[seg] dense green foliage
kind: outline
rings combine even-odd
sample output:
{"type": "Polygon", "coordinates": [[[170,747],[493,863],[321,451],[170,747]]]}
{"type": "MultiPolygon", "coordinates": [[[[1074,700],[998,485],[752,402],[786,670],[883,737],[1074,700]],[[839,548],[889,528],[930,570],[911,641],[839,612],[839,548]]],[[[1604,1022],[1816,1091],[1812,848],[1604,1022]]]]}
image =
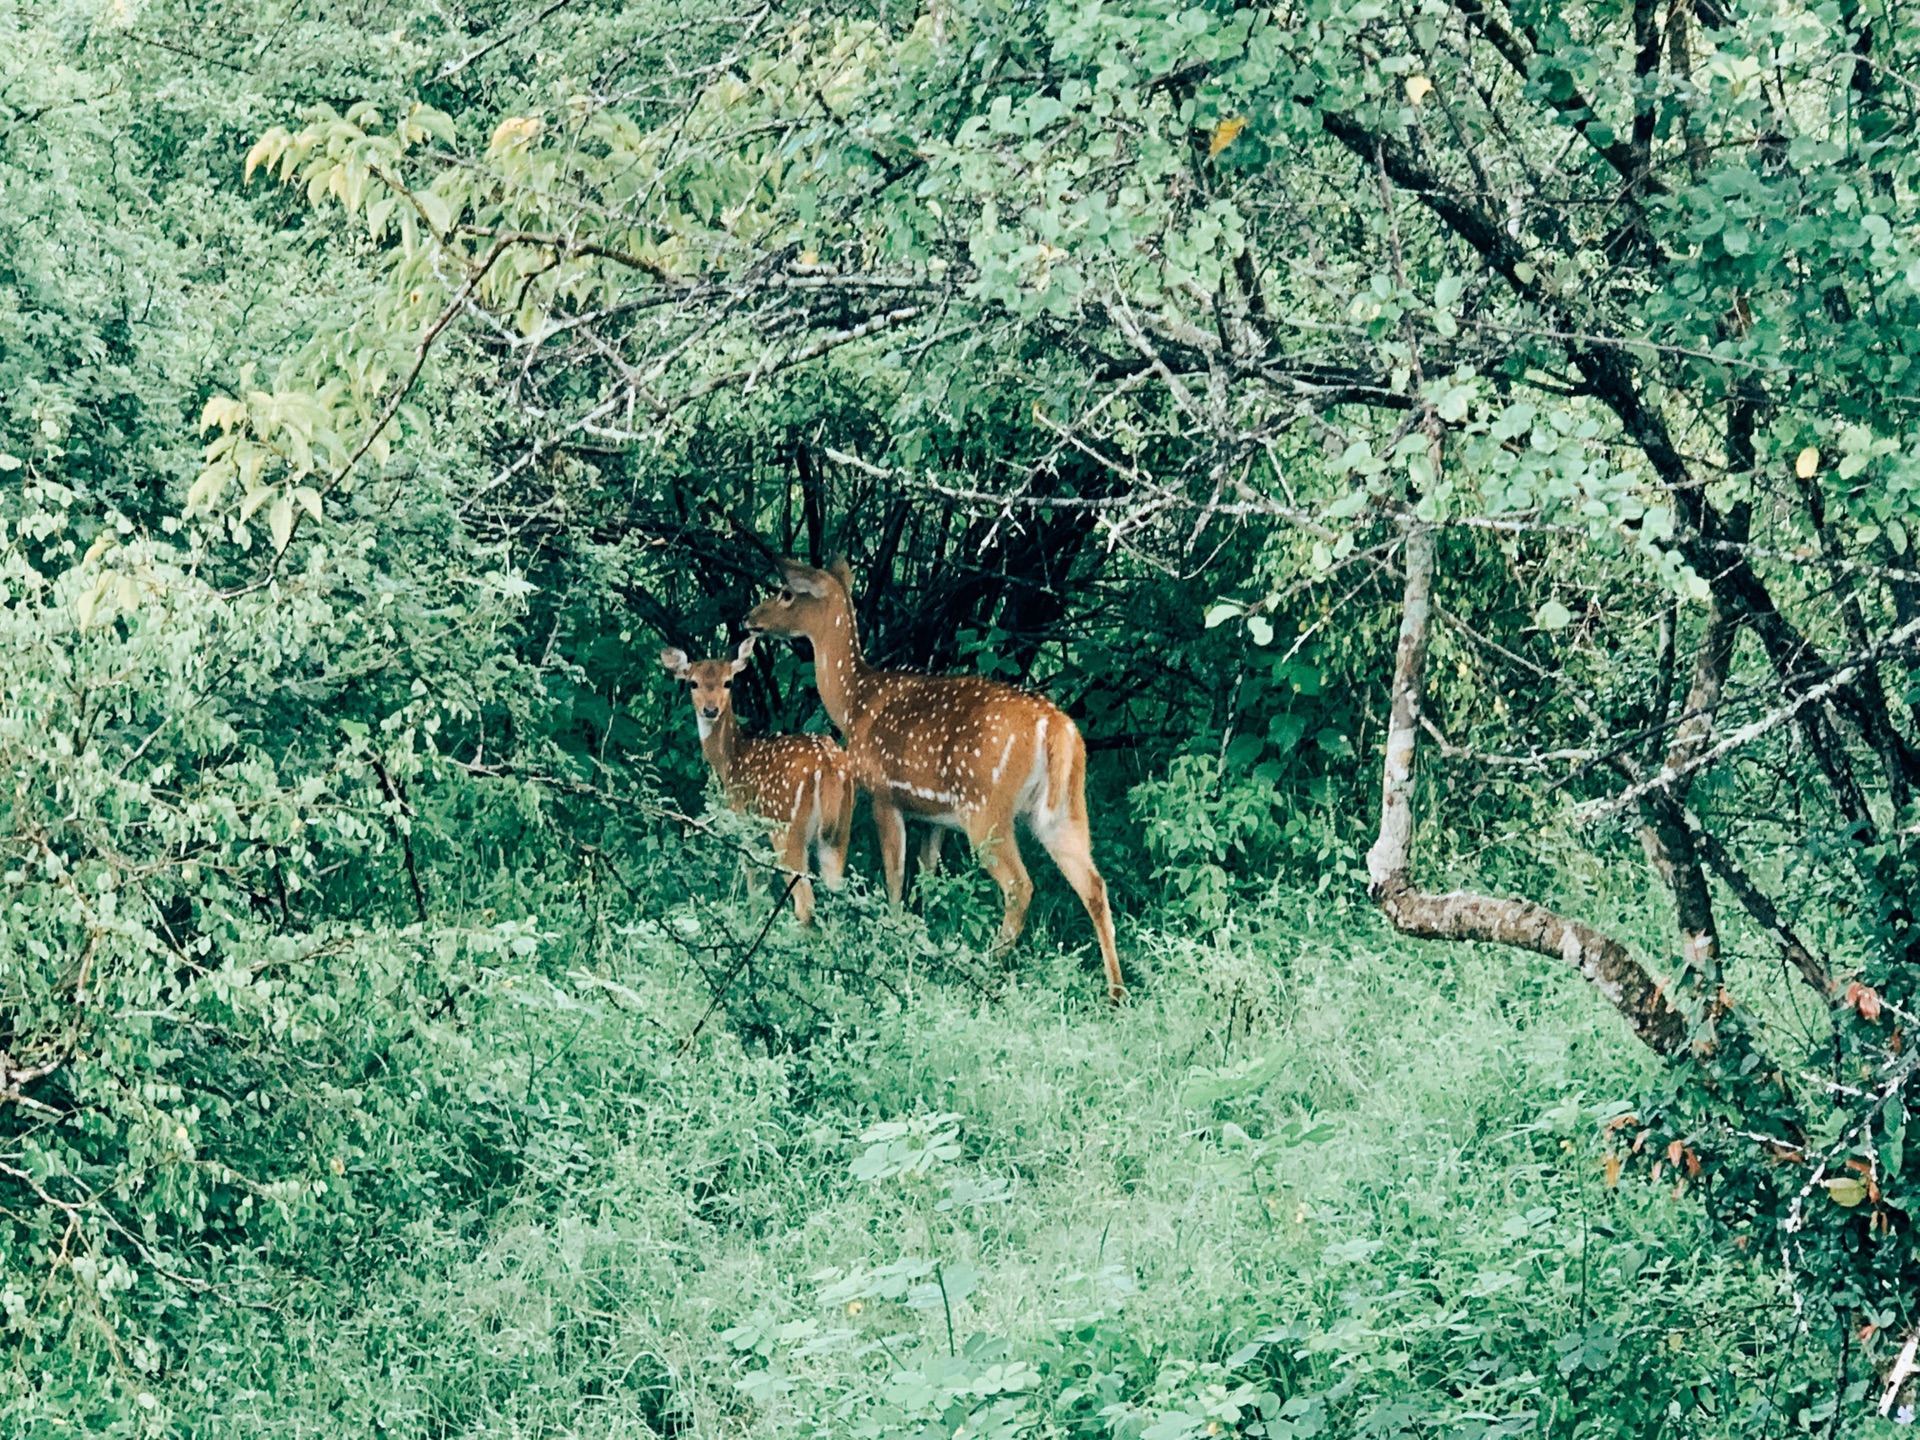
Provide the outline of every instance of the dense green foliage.
{"type": "MultiPolygon", "coordinates": [[[[1920,234],[1909,20],[1844,3],[1012,3],[729,8],[707,0],[344,7],[54,0],[0,17],[0,746],[8,798],[0,892],[0,1423],[8,1434],[1115,1436],[1863,1435],[1912,1421],[1897,1355],[1920,1321],[1907,1125],[1920,737],[1920,434],[1913,421],[1920,234]],[[1133,1001],[1105,1012],[1079,906],[1051,872],[1019,952],[993,953],[993,887],[952,863],[888,911],[866,829],[815,934],[768,906],[764,834],[719,804],[659,645],[716,654],[783,556],[850,555],[867,649],[880,660],[1043,688],[1087,735],[1095,849],[1113,887],[1133,1001]],[[1617,939],[1618,972],[1581,974],[1563,940],[1452,946],[1403,938],[1375,828],[1393,702],[1429,754],[1411,782],[1421,876],[1546,904],[1617,939]],[[1423,674],[1399,650],[1426,536],[1438,596],[1423,674]],[[1621,996],[1620,973],[1658,981],[1652,1021],[1621,996]]],[[[737,689],[751,726],[824,729],[803,653],[764,644],[737,689]]]]}

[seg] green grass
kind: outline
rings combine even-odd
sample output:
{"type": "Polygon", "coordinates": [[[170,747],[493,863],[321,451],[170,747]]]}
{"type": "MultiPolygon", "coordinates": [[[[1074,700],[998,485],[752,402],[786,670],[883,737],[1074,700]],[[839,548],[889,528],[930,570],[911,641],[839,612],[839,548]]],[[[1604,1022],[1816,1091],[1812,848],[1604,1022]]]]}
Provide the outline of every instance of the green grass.
{"type": "Polygon", "coordinates": [[[1594,1107],[1633,1096],[1650,1074],[1618,1020],[1551,961],[1391,938],[1364,912],[1306,906],[1261,910],[1212,942],[1135,927],[1126,948],[1141,982],[1125,1010],[1108,1011],[1085,954],[1035,936],[999,997],[985,1000],[915,920],[884,926],[854,905],[833,906],[818,942],[779,922],[735,999],[806,989],[808,955],[878,968],[893,989],[830,991],[840,1021],[811,1026],[793,1051],[742,1038],[717,1015],[690,1048],[681,1045],[712,997],[665,931],[642,926],[590,973],[549,953],[484,979],[470,1020],[434,1035],[408,1100],[439,1205],[377,1211],[369,1199],[390,1177],[344,1176],[358,1247],[350,1272],[271,1255],[235,1283],[272,1307],[209,1304],[202,1343],[167,1394],[179,1429],[205,1435],[707,1435],[1037,1433],[1170,1437],[1267,1423],[1271,1434],[1574,1434],[1582,1411],[1616,1416],[1615,1434],[1732,1434],[1747,1372],[1767,1373],[1769,1281],[1714,1257],[1696,1196],[1603,1183],[1594,1107]],[[948,1115],[958,1150],[903,1178],[860,1179],[869,1126],[948,1115]]]}

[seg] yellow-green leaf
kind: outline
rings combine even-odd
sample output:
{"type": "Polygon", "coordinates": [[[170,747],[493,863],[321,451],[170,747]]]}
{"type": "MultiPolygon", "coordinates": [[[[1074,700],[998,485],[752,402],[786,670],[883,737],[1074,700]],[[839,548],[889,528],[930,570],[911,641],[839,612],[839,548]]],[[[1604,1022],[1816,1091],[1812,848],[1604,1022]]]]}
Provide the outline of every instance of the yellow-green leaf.
{"type": "Polygon", "coordinates": [[[284,551],[292,536],[295,518],[293,505],[289,496],[281,494],[275,500],[269,514],[269,525],[276,552],[284,551]]]}
{"type": "Polygon", "coordinates": [[[268,453],[260,447],[249,442],[242,442],[234,447],[232,458],[243,486],[250,493],[259,484],[259,475],[268,453]]]}
{"type": "Polygon", "coordinates": [[[1831,1199],[1837,1204],[1849,1208],[1856,1206],[1867,1197],[1867,1188],[1861,1180],[1848,1176],[1823,1182],[1831,1199]]]}
{"type": "Polygon", "coordinates": [[[85,629],[91,625],[99,602],[102,596],[107,577],[103,576],[78,596],[75,603],[76,615],[80,628],[85,629]]]}
{"type": "Polygon", "coordinates": [[[387,196],[371,202],[366,207],[366,220],[370,236],[377,240],[383,237],[388,219],[397,203],[397,197],[387,196]]]}
{"type": "Polygon", "coordinates": [[[416,104],[409,113],[408,120],[419,129],[442,140],[448,144],[453,144],[456,138],[456,131],[451,117],[444,112],[426,104],[416,104]]]}
{"type": "Polygon", "coordinates": [[[204,504],[209,506],[212,502],[212,493],[219,480],[218,472],[212,468],[201,472],[191,484],[187,493],[184,506],[184,514],[191,516],[204,504]]]}
{"type": "Polygon", "coordinates": [[[452,212],[446,200],[435,192],[422,190],[414,194],[421,212],[438,236],[446,234],[451,224],[452,212]]]}
{"type": "Polygon", "coordinates": [[[270,165],[285,137],[285,132],[276,127],[262,136],[249,150],[245,159],[242,183],[249,183],[256,168],[263,163],[270,165]]]}
{"type": "Polygon", "coordinates": [[[243,421],[246,413],[244,405],[230,396],[216,395],[210,397],[203,408],[199,429],[204,431],[217,425],[224,429],[230,429],[243,421]]]}
{"type": "Polygon", "coordinates": [[[359,151],[350,152],[345,164],[344,204],[350,214],[357,213],[364,196],[369,175],[366,159],[359,151]]]}
{"type": "Polygon", "coordinates": [[[489,153],[498,156],[518,146],[524,145],[540,134],[543,122],[539,116],[510,116],[500,122],[493,133],[489,145],[489,153]]]}
{"type": "Polygon", "coordinates": [[[299,486],[292,491],[292,499],[310,515],[316,522],[322,520],[322,498],[318,490],[309,486],[299,486]]]}

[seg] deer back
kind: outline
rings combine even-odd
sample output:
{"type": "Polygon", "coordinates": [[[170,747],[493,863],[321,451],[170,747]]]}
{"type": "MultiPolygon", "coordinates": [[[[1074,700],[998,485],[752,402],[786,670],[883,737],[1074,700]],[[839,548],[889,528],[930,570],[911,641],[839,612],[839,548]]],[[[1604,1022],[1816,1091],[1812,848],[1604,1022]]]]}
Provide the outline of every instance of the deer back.
{"type": "Polygon", "coordinates": [[[838,790],[848,783],[848,755],[829,737],[818,735],[751,737],[743,734],[737,737],[727,784],[729,798],[736,807],[750,811],[769,821],[786,824],[818,811],[823,814],[833,807],[838,790]]]}
{"type": "Polygon", "coordinates": [[[1047,699],[976,677],[936,677],[882,672],[870,675],[848,719],[849,758],[856,783],[916,813],[962,817],[986,812],[1029,813],[1037,806],[1051,803],[1050,773],[1055,745],[1074,732],[1071,720],[1047,699]]]}

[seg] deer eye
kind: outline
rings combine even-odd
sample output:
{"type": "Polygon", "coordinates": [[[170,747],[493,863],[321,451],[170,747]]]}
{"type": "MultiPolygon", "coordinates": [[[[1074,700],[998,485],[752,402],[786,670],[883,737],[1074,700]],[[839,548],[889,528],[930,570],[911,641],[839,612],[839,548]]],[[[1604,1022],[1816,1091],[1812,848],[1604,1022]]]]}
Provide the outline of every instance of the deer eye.
{"type": "Polygon", "coordinates": [[[731,690],[731,680],[722,681],[722,688],[726,690],[731,690]]]}
{"type": "Polygon", "coordinates": [[[780,600],[784,603],[792,603],[794,596],[792,591],[784,588],[779,595],[780,600]]]}

